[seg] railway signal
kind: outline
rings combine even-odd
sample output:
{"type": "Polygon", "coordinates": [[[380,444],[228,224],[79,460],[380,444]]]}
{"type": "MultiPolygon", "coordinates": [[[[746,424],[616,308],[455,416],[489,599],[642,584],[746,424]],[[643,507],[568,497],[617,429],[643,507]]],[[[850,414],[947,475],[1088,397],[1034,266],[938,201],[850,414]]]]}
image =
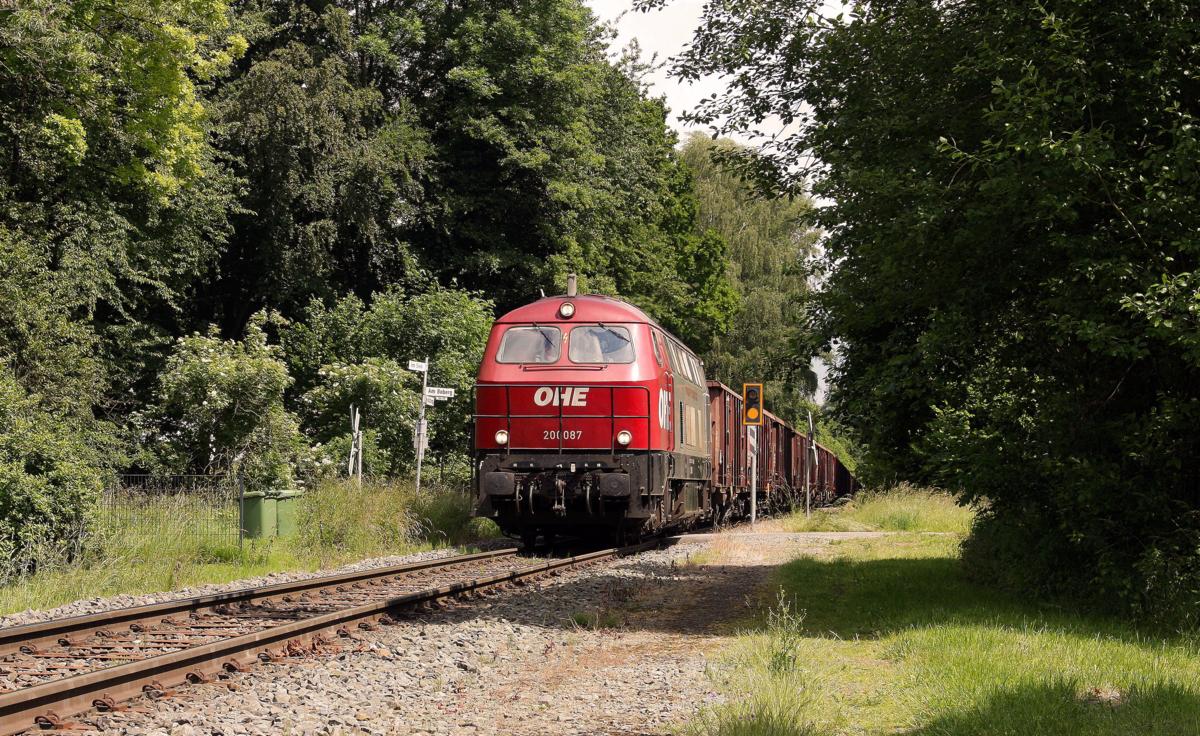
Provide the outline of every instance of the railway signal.
{"type": "Polygon", "coordinates": [[[743,388],[743,424],[747,425],[760,426],[762,423],[762,383],[744,383],[743,388]]]}

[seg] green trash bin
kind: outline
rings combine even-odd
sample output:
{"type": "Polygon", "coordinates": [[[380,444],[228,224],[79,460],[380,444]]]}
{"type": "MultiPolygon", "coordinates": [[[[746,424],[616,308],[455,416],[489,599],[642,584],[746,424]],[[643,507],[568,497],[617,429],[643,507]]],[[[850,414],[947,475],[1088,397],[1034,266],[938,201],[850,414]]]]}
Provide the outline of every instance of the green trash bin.
{"type": "Polygon", "coordinates": [[[260,538],[274,536],[277,532],[277,501],[276,496],[259,491],[251,491],[243,493],[242,525],[248,538],[260,538]]]}
{"type": "Polygon", "coordinates": [[[297,528],[297,511],[298,499],[302,493],[298,491],[285,490],[277,492],[276,497],[277,533],[278,537],[289,537],[295,535],[297,528]]]}

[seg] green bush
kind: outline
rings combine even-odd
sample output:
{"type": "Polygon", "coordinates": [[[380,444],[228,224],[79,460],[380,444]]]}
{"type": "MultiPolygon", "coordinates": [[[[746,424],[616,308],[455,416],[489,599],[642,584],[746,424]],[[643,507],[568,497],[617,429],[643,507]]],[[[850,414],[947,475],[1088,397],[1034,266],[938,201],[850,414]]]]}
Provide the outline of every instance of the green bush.
{"type": "Polygon", "coordinates": [[[53,557],[78,555],[87,524],[102,488],[103,471],[97,450],[88,444],[76,421],[42,410],[18,384],[10,371],[0,363],[0,581],[31,572],[53,557]]]}
{"type": "Polygon", "coordinates": [[[300,403],[308,432],[324,445],[326,451],[320,454],[335,468],[347,461],[351,437],[349,425],[350,407],[354,405],[361,413],[361,425],[364,435],[364,472],[371,475],[393,475],[409,471],[415,461],[414,432],[421,389],[419,376],[394,360],[370,357],[357,364],[337,363],[325,366],[318,372],[320,382],[301,397],[300,403]]]}
{"type": "Polygon", "coordinates": [[[160,377],[158,403],[146,414],[152,429],[163,440],[151,448],[150,463],[173,473],[241,473],[249,490],[287,488],[293,485],[293,469],[307,454],[296,418],[284,408],[284,391],[292,382],[278,347],[268,344],[264,328],[268,317],[260,312],[248,326],[244,340],[221,340],[214,329],[207,334],[180,338],[160,377]]]}
{"type": "Polygon", "coordinates": [[[1111,559],[1120,556],[1133,560],[1134,573],[1118,577],[1123,568],[1112,563],[1098,568],[1092,542],[1085,537],[1063,538],[1043,512],[1013,510],[1001,515],[990,510],[980,514],[962,549],[964,566],[973,579],[1016,591],[1025,591],[1104,609],[1121,607],[1131,610],[1142,622],[1186,630],[1200,628],[1200,526],[1194,519],[1180,518],[1175,533],[1143,540],[1134,548],[1109,553],[1111,559]],[[1116,596],[1107,599],[1097,598],[1093,585],[1100,583],[1116,596]]]}
{"type": "Polygon", "coordinates": [[[410,473],[415,461],[413,435],[420,395],[420,374],[407,371],[408,360],[430,358],[429,385],[454,388],[457,395],[428,412],[430,453],[457,468],[468,441],[467,422],[471,412],[471,390],[492,321],[491,303],[463,290],[434,287],[415,295],[395,286],[374,294],[369,304],[351,294],[329,306],[316,299],[310,304],[303,319],[281,330],[281,339],[296,385],[290,392],[296,408],[306,419],[306,433],[325,449],[319,453],[325,467],[334,467],[347,456],[336,452],[348,447],[348,416],[351,403],[361,409],[364,427],[375,432],[364,454],[364,470],[378,474],[410,473]]]}

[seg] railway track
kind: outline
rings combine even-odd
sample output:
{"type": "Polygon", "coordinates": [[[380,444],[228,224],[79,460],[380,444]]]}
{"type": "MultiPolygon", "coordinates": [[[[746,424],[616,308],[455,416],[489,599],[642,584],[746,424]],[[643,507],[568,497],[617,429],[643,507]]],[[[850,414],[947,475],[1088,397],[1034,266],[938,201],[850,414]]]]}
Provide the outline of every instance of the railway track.
{"type": "Polygon", "coordinates": [[[393,622],[389,615],[450,597],[468,594],[655,547],[658,541],[555,559],[522,557],[513,549],[466,555],[303,580],[0,629],[0,736],[37,728],[69,728],[68,717],[90,710],[116,710],[122,702],[141,695],[163,697],[182,684],[209,682],[228,672],[241,671],[254,664],[335,645],[337,640],[393,622]]]}

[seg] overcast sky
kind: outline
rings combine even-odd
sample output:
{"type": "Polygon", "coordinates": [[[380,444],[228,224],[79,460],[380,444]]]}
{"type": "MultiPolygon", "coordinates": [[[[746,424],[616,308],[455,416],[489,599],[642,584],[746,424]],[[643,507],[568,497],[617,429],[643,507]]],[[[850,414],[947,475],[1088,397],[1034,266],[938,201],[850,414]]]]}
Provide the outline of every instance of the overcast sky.
{"type": "MultiPolygon", "coordinates": [[[[616,21],[618,33],[615,50],[624,47],[634,38],[638,39],[646,59],[656,52],[660,62],[678,53],[691,38],[704,4],[703,0],[671,0],[664,9],[647,13],[631,12],[632,0],[585,0],[601,21],[616,21]]],[[[704,97],[724,88],[719,79],[706,79],[695,85],[689,85],[670,78],[666,68],[661,68],[649,77],[653,94],[664,95],[671,110],[670,124],[682,133],[686,130],[679,121],[679,114],[694,107],[704,97]]]]}

